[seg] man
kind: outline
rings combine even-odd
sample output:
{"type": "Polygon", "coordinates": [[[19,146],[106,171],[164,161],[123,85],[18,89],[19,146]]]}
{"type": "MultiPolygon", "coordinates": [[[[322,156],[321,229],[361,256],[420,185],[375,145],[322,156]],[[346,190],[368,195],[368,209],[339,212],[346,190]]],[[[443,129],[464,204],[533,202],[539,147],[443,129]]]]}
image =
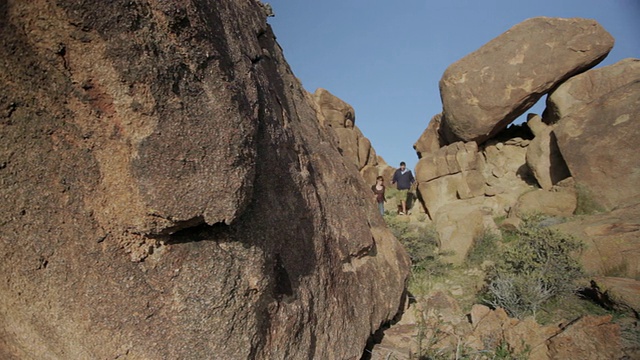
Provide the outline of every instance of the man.
{"type": "Polygon", "coordinates": [[[414,177],[411,171],[407,169],[405,162],[400,162],[400,168],[396,170],[393,176],[392,180],[392,184],[397,184],[398,193],[397,194],[397,198],[401,203],[402,207],[402,211],[399,212],[399,215],[410,214],[407,210],[407,199],[410,189],[412,185],[415,181],[414,177]]]}

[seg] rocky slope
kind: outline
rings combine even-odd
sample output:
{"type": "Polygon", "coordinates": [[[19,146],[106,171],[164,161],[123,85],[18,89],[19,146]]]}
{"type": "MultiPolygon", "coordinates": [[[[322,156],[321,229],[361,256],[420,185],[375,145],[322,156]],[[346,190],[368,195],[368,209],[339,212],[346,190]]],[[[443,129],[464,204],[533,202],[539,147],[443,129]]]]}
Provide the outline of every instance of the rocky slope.
{"type": "MultiPolygon", "coordinates": [[[[605,67],[593,69],[611,50],[614,40],[596,21],[584,19],[535,18],[524,21],[449,67],[440,81],[443,112],[435,116],[414,146],[420,160],[415,169],[421,203],[405,221],[416,223],[420,215],[437,230],[440,243],[439,250],[448,252],[447,262],[460,266],[477,239],[487,232],[498,234],[496,220],[507,218],[499,225],[505,229],[516,229],[526,214],[541,213],[548,217],[546,225],[574,236],[586,245],[579,258],[587,276],[580,283],[607,308],[627,313],[630,320],[626,329],[636,336],[629,341],[622,339],[620,326],[608,316],[572,318],[551,326],[540,326],[532,319],[510,319],[504,312],[476,306],[466,314],[449,295],[463,291],[455,280],[446,280],[441,293],[433,292],[408,309],[398,324],[387,331],[382,341],[373,351],[372,359],[409,358],[417,353],[415,339],[422,337],[436,353],[457,354],[465,346],[478,354],[491,350],[486,340],[502,339],[514,353],[521,352],[524,340],[530,347],[531,359],[602,359],[637,358],[640,354],[637,317],[640,312],[640,245],[638,241],[640,198],[640,159],[637,148],[640,131],[640,68],[638,59],[624,59],[605,67]],[[526,125],[507,126],[546,93],[547,108],[542,115],[529,114],[526,125]],[[553,62],[547,61],[553,52],[553,62]]],[[[464,292],[474,294],[483,283],[464,288],[464,292]]]]}
{"type": "Polygon", "coordinates": [[[252,0],[191,1],[11,1],[0,3],[0,98],[0,215],[0,358],[9,359],[129,358],[134,359],[198,358],[358,359],[369,335],[398,311],[409,264],[406,255],[364,194],[368,189],[355,168],[341,159],[335,140],[320,127],[312,101],[291,72],[268,24],[262,4],[252,0]]]}

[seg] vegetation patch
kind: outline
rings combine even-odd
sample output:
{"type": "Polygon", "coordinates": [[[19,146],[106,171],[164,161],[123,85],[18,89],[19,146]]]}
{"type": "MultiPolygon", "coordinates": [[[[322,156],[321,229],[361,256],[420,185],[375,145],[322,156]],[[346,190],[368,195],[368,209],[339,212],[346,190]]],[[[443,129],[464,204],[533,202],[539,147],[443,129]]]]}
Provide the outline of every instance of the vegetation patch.
{"type": "Polygon", "coordinates": [[[585,186],[580,184],[576,184],[575,188],[577,193],[577,203],[576,210],[573,212],[577,215],[589,215],[603,212],[605,211],[604,207],[594,200],[594,198],[590,190],[585,186]]]}
{"type": "Polygon", "coordinates": [[[488,284],[485,291],[485,302],[494,307],[502,307],[513,317],[521,318],[531,314],[535,316],[540,306],[555,296],[573,293],[576,288],[574,281],[583,275],[581,267],[575,256],[583,247],[582,243],[571,236],[541,225],[542,219],[538,216],[524,217],[522,226],[515,232],[515,239],[498,254],[495,266],[488,278],[488,284]]]}

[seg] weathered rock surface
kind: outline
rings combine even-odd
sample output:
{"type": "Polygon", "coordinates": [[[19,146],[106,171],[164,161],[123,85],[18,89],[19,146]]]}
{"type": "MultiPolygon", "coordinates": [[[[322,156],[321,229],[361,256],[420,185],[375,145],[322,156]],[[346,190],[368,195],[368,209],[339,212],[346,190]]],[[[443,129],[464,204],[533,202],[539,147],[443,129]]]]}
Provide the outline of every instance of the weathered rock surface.
{"type": "Polygon", "coordinates": [[[318,88],[313,95],[318,111],[318,119],[322,125],[334,128],[347,128],[352,129],[355,125],[355,112],[352,106],[348,104],[341,99],[332,94],[327,89],[318,88]]]}
{"type": "Polygon", "coordinates": [[[443,259],[448,262],[457,265],[463,264],[468,252],[474,243],[474,239],[478,238],[485,230],[486,217],[491,218],[491,212],[486,209],[482,204],[480,198],[452,202],[440,208],[433,219],[440,243],[439,250],[445,255],[443,259]]]}
{"type": "Polygon", "coordinates": [[[588,274],[594,276],[612,276],[636,279],[640,276],[640,239],[638,235],[640,231],[640,205],[618,209],[609,213],[586,216],[581,216],[575,220],[552,226],[560,231],[571,234],[585,243],[585,248],[580,255],[583,266],[588,274]]]}
{"type": "Polygon", "coordinates": [[[526,155],[526,163],[542,189],[549,190],[558,182],[569,177],[570,173],[564,160],[558,148],[557,141],[551,125],[545,129],[540,131],[528,145],[526,155]]]}
{"type": "Polygon", "coordinates": [[[627,58],[620,61],[614,64],[596,69],[592,69],[583,73],[572,77],[563,83],[547,96],[546,107],[543,117],[545,122],[553,124],[557,122],[564,117],[578,111],[592,102],[619,88],[624,87],[632,83],[640,81],[640,59],[627,58]]]}
{"type": "Polygon", "coordinates": [[[513,357],[526,355],[526,359],[537,360],[564,359],[618,359],[625,355],[621,342],[621,330],[618,324],[611,322],[611,316],[585,316],[568,325],[560,324],[540,325],[531,316],[521,320],[509,317],[501,307],[493,310],[483,305],[473,305],[469,314],[463,314],[455,299],[441,292],[436,291],[428,297],[424,304],[419,303],[407,309],[398,324],[386,331],[381,343],[373,347],[371,359],[380,360],[392,358],[406,360],[414,359],[419,354],[474,354],[482,353],[489,354],[499,346],[506,346],[513,357]]]}
{"type": "Polygon", "coordinates": [[[4,359],[183,359],[187,358],[358,359],[369,335],[398,311],[409,261],[371,203],[361,196],[368,190],[354,167],[342,160],[332,138],[320,127],[311,101],[291,72],[257,2],[250,0],[205,2],[115,1],[9,1],[0,5],[0,141],[0,357],[4,359]]]}
{"type": "Polygon", "coordinates": [[[413,146],[418,158],[421,159],[424,155],[437,152],[440,148],[446,144],[441,140],[442,138],[439,134],[442,114],[438,114],[433,116],[429,123],[427,127],[413,146]]]}
{"type": "Polygon", "coordinates": [[[640,154],[637,150],[637,144],[640,137],[640,79],[614,90],[593,101],[586,106],[562,118],[554,130],[560,151],[577,185],[584,188],[592,196],[594,201],[608,210],[640,203],[640,154]]]}
{"type": "Polygon", "coordinates": [[[611,322],[611,315],[606,316],[586,316],[567,326],[563,332],[551,338],[548,342],[549,354],[551,359],[590,359],[594,360],[605,359],[618,359],[622,358],[623,352],[621,351],[620,326],[611,322]]]}
{"type": "MultiPolygon", "coordinates": [[[[360,172],[366,183],[370,185],[375,184],[376,177],[380,175],[385,176],[386,170],[389,166],[383,161],[379,162],[378,157],[370,141],[355,124],[355,111],[351,106],[325,89],[320,88],[312,95],[314,107],[316,111],[318,120],[329,133],[335,136],[340,153],[350,162],[354,164],[360,172]]],[[[389,185],[391,177],[385,177],[389,185]]]]}
{"type": "Polygon", "coordinates": [[[593,20],[575,18],[569,19],[538,17],[521,22],[472,53],[448,67],[440,81],[440,91],[443,104],[443,121],[448,129],[463,141],[475,141],[480,143],[496,134],[534,104],[544,94],[571,76],[591,68],[604,59],[613,46],[614,40],[598,23],[593,20]],[[548,61],[552,53],[554,61],[548,61]],[[545,65],[541,72],[541,64],[545,65]]]}
{"type": "Polygon", "coordinates": [[[573,214],[577,206],[577,200],[575,192],[570,189],[563,189],[561,188],[556,191],[550,191],[542,189],[538,189],[525,193],[519,197],[518,201],[510,213],[521,218],[529,214],[544,214],[550,216],[569,217],[573,214]]]}
{"type": "Polygon", "coordinates": [[[438,208],[447,203],[457,199],[467,199],[484,194],[484,178],[481,172],[482,166],[482,159],[478,153],[477,145],[473,143],[466,143],[458,142],[441,148],[434,152],[427,153],[418,162],[415,169],[419,192],[424,200],[424,204],[432,218],[436,215],[438,208]]]}
{"type": "MultiPolygon", "coordinates": [[[[637,317],[640,312],[640,281],[634,279],[618,277],[594,277],[593,280],[602,292],[606,294],[607,298],[615,303],[616,310],[620,311],[631,310],[633,315],[637,317]]],[[[640,343],[636,345],[640,347],[640,343]]]]}

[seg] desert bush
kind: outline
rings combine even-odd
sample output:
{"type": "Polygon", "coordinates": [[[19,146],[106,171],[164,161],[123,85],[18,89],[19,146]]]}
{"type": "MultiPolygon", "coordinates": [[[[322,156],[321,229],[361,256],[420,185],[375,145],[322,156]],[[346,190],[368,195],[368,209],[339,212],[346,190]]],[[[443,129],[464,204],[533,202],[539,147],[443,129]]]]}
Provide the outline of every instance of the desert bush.
{"type": "Polygon", "coordinates": [[[537,215],[523,218],[523,224],[515,233],[515,239],[499,253],[498,260],[493,270],[490,274],[484,300],[493,307],[502,307],[512,316],[520,318],[529,314],[535,315],[539,307],[545,302],[554,296],[573,292],[576,286],[573,282],[583,274],[579,263],[573,256],[582,249],[583,244],[571,236],[540,225],[541,218],[537,215]]]}

